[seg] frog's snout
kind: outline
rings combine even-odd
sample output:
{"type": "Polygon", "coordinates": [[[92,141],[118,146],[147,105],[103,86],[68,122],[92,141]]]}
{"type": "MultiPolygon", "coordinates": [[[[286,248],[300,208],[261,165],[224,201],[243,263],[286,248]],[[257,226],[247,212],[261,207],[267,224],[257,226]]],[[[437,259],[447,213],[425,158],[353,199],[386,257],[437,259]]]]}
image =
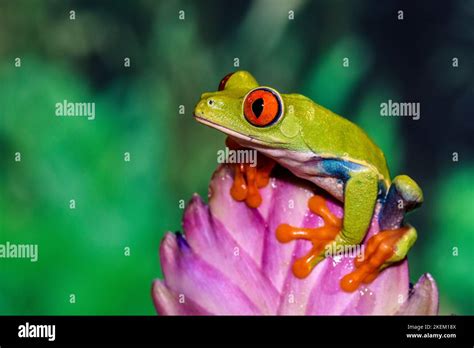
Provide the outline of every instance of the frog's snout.
{"type": "Polygon", "coordinates": [[[203,118],[205,114],[205,105],[207,101],[205,99],[201,99],[196,106],[194,111],[194,115],[195,117],[199,117],[203,118]]]}
{"type": "Polygon", "coordinates": [[[195,116],[204,118],[208,118],[215,114],[215,112],[218,112],[222,110],[224,106],[223,102],[219,96],[216,96],[215,93],[204,93],[201,97],[201,99],[197,105],[194,112],[195,116]]]}
{"type": "Polygon", "coordinates": [[[210,113],[213,105],[215,105],[215,101],[211,98],[202,98],[198,103],[196,107],[195,106],[194,114],[195,116],[205,118],[205,116],[209,116],[210,113]]]}

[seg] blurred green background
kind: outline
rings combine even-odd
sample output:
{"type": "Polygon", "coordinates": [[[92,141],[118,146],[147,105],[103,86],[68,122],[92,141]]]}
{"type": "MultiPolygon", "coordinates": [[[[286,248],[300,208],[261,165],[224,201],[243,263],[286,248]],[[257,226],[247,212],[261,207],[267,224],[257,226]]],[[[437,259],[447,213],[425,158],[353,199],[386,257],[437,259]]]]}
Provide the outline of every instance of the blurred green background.
{"type": "Polygon", "coordinates": [[[0,314],[155,314],[150,295],[151,280],[161,276],[157,254],[163,232],[181,230],[181,200],[187,201],[195,191],[206,197],[208,181],[216,165],[216,151],[222,147],[224,135],[196,123],[192,118],[193,107],[202,92],[215,90],[222,76],[239,68],[251,71],[262,84],[270,85],[284,92],[299,92],[362,126],[384,150],[393,176],[406,172],[424,188],[425,205],[408,217],[420,236],[409,257],[412,282],[425,272],[431,272],[439,284],[441,314],[474,314],[473,199],[474,160],[472,154],[474,95],[474,3],[467,1],[398,3],[389,1],[250,1],[68,1],[0,0],[0,242],[39,244],[39,261],[0,259],[0,314]],[[380,117],[380,103],[388,101],[421,102],[421,119],[380,117]],[[55,104],[64,100],[96,103],[96,119],[55,117],[55,104]],[[69,209],[69,199],[76,199],[76,209],[69,209]],[[404,10],[404,21],[397,20],[399,9],[404,10]],[[349,57],[349,68],[341,65],[344,57],[349,57]],[[130,57],[131,67],[124,67],[124,58],[130,57]],[[21,162],[15,162],[15,152],[21,152],[21,162]],[[459,59],[459,67],[453,67],[452,57],[459,59]],[[130,152],[130,162],[124,161],[124,152],[130,152]],[[21,67],[15,67],[15,58],[21,58],[21,67]],[[179,114],[179,105],[185,105],[185,114],[179,114]],[[179,11],[184,10],[185,20],[179,20],[179,11]],[[234,58],[239,58],[240,67],[234,67],[234,58]],[[453,161],[453,152],[458,153],[459,161],[453,161]],[[70,10],[75,11],[75,20],[70,19],[70,10]],[[289,20],[289,11],[294,11],[294,20],[289,20]],[[70,303],[70,294],[75,294],[75,303],[70,303]]]}

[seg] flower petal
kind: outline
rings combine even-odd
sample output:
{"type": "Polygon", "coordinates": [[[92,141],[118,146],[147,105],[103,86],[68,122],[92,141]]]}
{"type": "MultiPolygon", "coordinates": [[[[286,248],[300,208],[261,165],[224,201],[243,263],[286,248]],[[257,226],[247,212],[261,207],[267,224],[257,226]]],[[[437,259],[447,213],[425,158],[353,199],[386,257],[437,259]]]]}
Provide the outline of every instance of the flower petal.
{"type": "MultiPolygon", "coordinates": [[[[278,311],[278,315],[305,315],[307,303],[311,294],[311,291],[317,283],[326,281],[321,276],[325,267],[319,263],[313,270],[307,278],[303,279],[296,278],[291,271],[288,272],[283,286],[280,303],[278,311]]],[[[307,241],[297,241],[295,247],[292,258],[291,265],[298,258],[306,254],[311,248],[311,243],[307,241]]],[[[322,219],[314,214],[308,211],[301,227],[318,227],[324,224],[323,223],[322,219]]]]}
{"type": "MultiPolygon", "coordinates": [[[[317,227],[322,225],[322,219],[308,210],[308,199],[319,190],[307,182],[288,174],[280,167],[270,180],[270,184],[259,190],[263,200],[262,205],[256,209],[249,208],[245,203],[235,201],[229,193],[233,180],[232,166],[223,165],[215,173],[210,184],[209,207],[196,194],[187,207],[183,219],[185,238],[179,234],[166,233],[160,248],[161,262],[165,280],[153,282],[153,297],[158,313],[172,315],[226,314],[247,315],[270,314],[309,314],[351,315],[384,314],[436,314],[438,310],[438,291],[431,275],[422,276],[409,296],[407,260],[384,270],[373,282],[351,293],[343,291],[339,285],[342,277],[353,270],[354,256],[338,256],[328,257],[318,264],[306,279],[297,279],[293,274],[291,268],[294,261],[308,252],[311,247],[311,242],[300,240],[282,244],[276,238],[275,231],[281,223],[304,227],[317,227]]],[[[379,232],[378,215],[381,206],[377,206],[371,226],[362,244],[364,247],[371,236],[379,232]]],[[[328,207],[337,217],[342,217],[342,203],[328,197],[328,207]]]]}
{"type": "Polygon", "coordinates": [[[339,283],[341,278],[352,270],[353,259],[346,257],[338,256],[336,257],[329,257],[322,261],[317,267],[322,269],[319,276],[321,280],[315,283],[310,295],[305,314],[308,315],[335,315],[342,314],[347,307],[358,299],[358,292],[348,293],[342,290],[339,283]]]}
{"type": "Polygon", "coordinates": [[[407,299],[409,287],[409,281],[408,262],[405,260],[397,265],[393,265],[382,271],[378,277],[370,284],[359,290],[360,298],[357,304],[355,304],[355,314],[350,308],[344,312],[344,314],[385,315],[395,314],[401,303],[407,299]],[[366,298],[371,292],[373,296],[373,299],[366,298]],[[365,294],[360,292],[365,290],[365,294]]]}
{"type": "Polygon", "coordinates": [[[194,303],[205,309],[211,313],[219,315],[229,314],[244,315],[256,315],[261,313],[256,305],[248,298],[238,285],[235,284],[215,268],[207,263],[193,251],[186,241],[182,236],[170,233],[166,233],[160,248],[160,257],[166,285],[174,292],[184,296],[185,302],[188,298],[194,303]]]}
{"type": "MultiPolygon", "coordinates": [[[[259,211],[260,210],[248,208],[246,204],[242,202],[235,201],[229,193],[233,182],[233,176],[230,166],[221,166],[214,174],[210,184],[210,191],[209,206],[212,216],[219,220],[224,224],[232,237],[250,256],[257,264],[260,268],[264,237],[265,231],[265,222],[259,211]]],[[[263,196],[263,201],[271,200],[271,197],[263,196]]],[[[270,194],[270,190],[265,190],[266,194],[270,194]]]]}
{"type": "Polygon", "coordinates": [[[188,299],[184,302],[180,302],[179,295],[173,292],[165,286],[165,284],[160,280],[156,280],[153,284],[152,291],[152,295],[154,303],[156,309],[158,314],[163,315],[210,315],[206,310],[194,303],[188,299]]]}
{"type": "Polygon", "coordinates": [[[238,284],[244,293],[249,297],[251,301],[257,305],[263,314],[274,314],[279,301],[279,294],[273,285],[263,273],[256,263],[245,250],[235,241],[222,223],[210,215],[207,207],[199,196],[195,195],[186,209],[184,216],[183,223],[186,239],[194,252],[198,254],[205,261],[210,264],[231,280],[234,284],[238,284]]]}
{"type": "MultiPolygon", "coordinates": [[[[311,300],[308,304],[306,314],[331,315],[337,314],[354,315],[381,314],[394,314],[397,310],[402,302],[407,298],[408,290],[408,268],[406,260],[398,265],[394,265],[386,269],[371,283],[367,285],[363,285],[357,290],[351,293],[346,292],[340,288],[340,282],[341,278],[353,270],[354,256],[334,256],[326,259],[320,264],[329,263],[320,276],[325,281],[317,283],[312,291],[311,300]]],[[[377,215],[375,216],[367,235],[372,235],[379,230],[377,215]]]]}
{"type": "Polygon", "coordinates": [[[397,313],[397,314],[401,315],[438,315],[439,296],[436,282],[430,274],[423,274],[413,288],[407,301],[403,305],[397,313]]]}
{"type": "Polygon", "coordinates": [[[275,188],[273,195],[272,205],[269,212],[269,217],[265,234],[264,247],[262,258],[262,266],[264,271],[278,290],[281,292],[286,278],[291,271],[292,261],[292,256],[295,251],[296,245],[301,242],[280,243],[276,238],[276,229],[280,224],[285,223],[295,226],[302,226],[304,222],[305,217],[308,213],[307,203],[309,199],[313,194],[311,190],[296,185],[287,180],[275,180],[271,183],[275,188]]]}

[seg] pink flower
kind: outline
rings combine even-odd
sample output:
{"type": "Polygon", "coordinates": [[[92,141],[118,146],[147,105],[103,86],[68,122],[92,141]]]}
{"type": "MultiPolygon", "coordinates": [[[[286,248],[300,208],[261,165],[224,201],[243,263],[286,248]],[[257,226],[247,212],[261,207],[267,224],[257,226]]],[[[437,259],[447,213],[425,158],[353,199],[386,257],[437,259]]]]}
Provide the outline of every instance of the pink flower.
{"type": "MultiPolygon", "coordinates": [[[[264,202],[258,209],[249,208],[245,203],[236,201],[228,194],[233,181],[232,168],[224,165],[216,171],[210,183],[209,205],[205,204],[198,195],[194,195],[185,212],[183,221],[184,235],[171,233],[165,235],[160,248],[160,257],[164,278],[153,283],[152,295],[157,312],[163,315],[342,315],[393,314],[438,314],[438,291],[433,278],[428,274],[423,275],[410,291],[409,286],[408,264],[406,260],[385,270],[370,284],[360,286],[355,292],[344,292],[340,286],[340,278],[352,271],[354,256],[338,256],[328,257],[318,264],[306,279],[297,279],[290,270],[293,261],[307,252],[311,247],[311,243],[301,240],[283,244],[275,238],[275,229],[283,222],[294,226],[317,227],[323,225],[323,220],[308,210],[307,203],[315,188],[279,169],[272,177],[269,185],[260,190],[264,202]]],[[[342,208],[339,202],[328,198],[327,206],[336,216],[342,217],[342,208]]],[[[366,240],[378,231],[378,223],[375,215],[366,240]]]]}

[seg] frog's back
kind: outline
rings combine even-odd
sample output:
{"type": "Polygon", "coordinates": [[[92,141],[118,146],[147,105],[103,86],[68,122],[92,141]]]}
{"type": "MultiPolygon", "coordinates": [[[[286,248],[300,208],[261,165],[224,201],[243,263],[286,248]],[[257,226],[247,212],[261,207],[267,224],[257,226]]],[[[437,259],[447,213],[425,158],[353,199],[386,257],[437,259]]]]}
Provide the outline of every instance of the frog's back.
{"type": "Polygon", "coordinates": [[[388,169],[384,154],[381,150],[368,136],[359,126],[321,106],[311,101],[313,110],[311,117],[305,120],[310,123],[303,128],[305,133],[303,135],[306,143],[311,148],[313,152],[324,157],[332,157],[336,156],[353,162],[371,166],[376,169],[381,176],[386,180],[390,180],[388,169]]]}

